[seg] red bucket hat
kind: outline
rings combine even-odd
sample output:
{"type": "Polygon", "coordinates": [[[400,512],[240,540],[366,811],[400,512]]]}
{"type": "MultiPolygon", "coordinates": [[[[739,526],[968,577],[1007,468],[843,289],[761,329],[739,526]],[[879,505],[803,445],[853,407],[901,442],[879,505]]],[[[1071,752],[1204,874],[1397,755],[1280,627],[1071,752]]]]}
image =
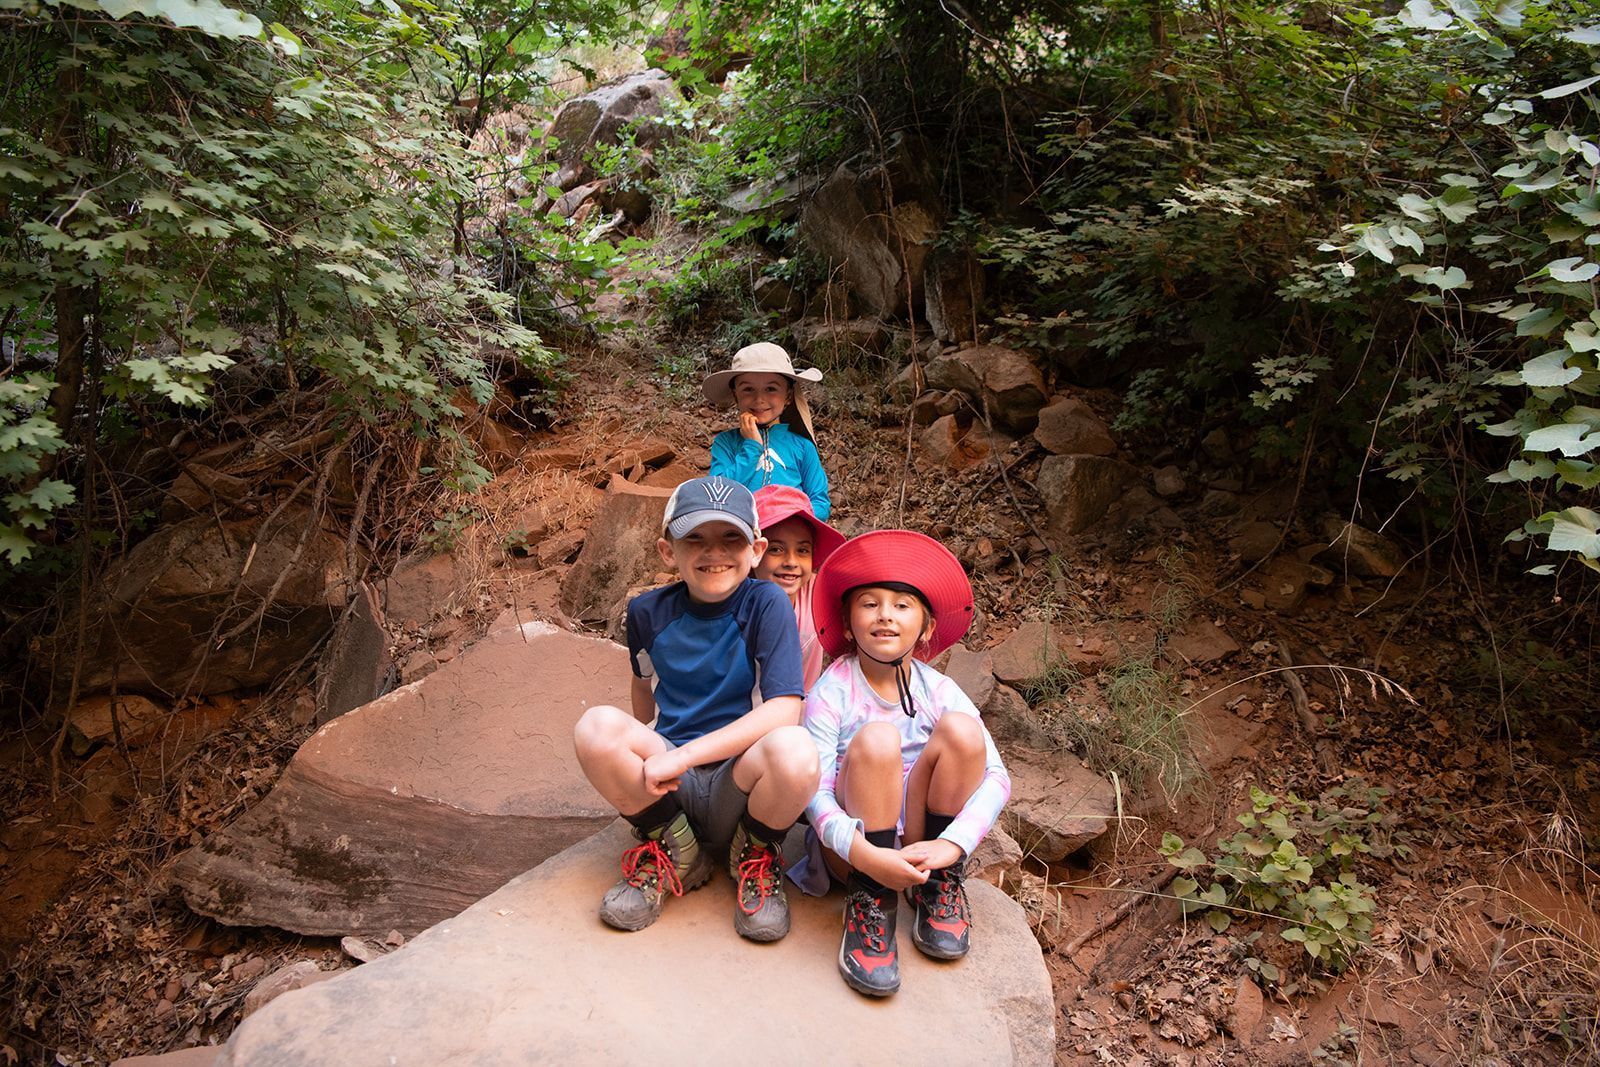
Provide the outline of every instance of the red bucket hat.
{"type": "Polygon", "coordinates": [[[935,539],[910,530],[884,530],[858,535],[833,552],[817,574],[813,590],[813,618],[819,640],[826,654],[837,659],[851,649],[842,597],[856,587],[896,581],[915,587],[929,604],[935,621],[934,631],[917,657],[929,661],[964,637],[975,613],[971,585],[959,560],[935,539]]]}
{"type": "Polygon", "coordinates": [[[813,527],[813,565],[819,567],[832,553],[846,542],[844,535],[815,517],[810,498],[798,488],[782,485],[768,485],[756,491],[754,496],[760,528],[764,532],[783,521],[798,515],[813,527]]]}

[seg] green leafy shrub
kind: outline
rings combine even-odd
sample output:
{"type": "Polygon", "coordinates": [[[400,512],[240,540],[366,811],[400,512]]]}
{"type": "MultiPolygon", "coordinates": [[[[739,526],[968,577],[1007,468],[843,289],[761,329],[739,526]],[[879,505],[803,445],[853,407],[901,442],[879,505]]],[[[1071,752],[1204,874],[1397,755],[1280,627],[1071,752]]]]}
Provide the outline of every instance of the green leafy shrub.
{"type": "MultiPolygon", "coordinates": [[[[1376,903],[1373,889],[1358,879],[1355,866],[1362,855],[1380,858],[1406,853],[1405,846],[1393,842],[1393,816],[1380,810],[1386,789],[1356,785],[1333,788],[1313,803],[1288,794],[1282,799],[1251,787],[1251,810],[1235,817],[1243,829],[1219,843],[1215,860],[1172,833],[1165,833],[1159,851],[1183,873],[1172,883],[1185,915],[1200,914],[1217,933],[1228,931],[1241,915],[1282,919],[1281,939],[1301,945],[1314,965],[1336,974],[1343,971],[1360,948],[1370,940],[1376,903]]],[[[1258,958],[1253,969],[1269,980],[1280,979],[1277,966],[1258,958]]]]}

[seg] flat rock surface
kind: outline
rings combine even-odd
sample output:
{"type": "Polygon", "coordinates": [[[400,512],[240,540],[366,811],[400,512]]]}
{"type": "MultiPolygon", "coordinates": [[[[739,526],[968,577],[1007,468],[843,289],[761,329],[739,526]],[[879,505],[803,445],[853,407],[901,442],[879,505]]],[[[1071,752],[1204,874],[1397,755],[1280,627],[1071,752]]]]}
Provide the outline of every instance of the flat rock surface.
{"type": "Polygon", "coordinates": [[[1113,785],[1069,756],[1055,759],[1044,754],[1012,753],[1007,754],[1006,763],[1012,782],[1012,795],[1003,815],[1006,828],[1026,853],[1048,862],[1058,862],[1104,833],[1116,811],[1113,785]]]}
{"type": "Polygon", "coordinates": [[[732,884],[722,872],[706,887],[669,902],[659,922],[629,935],[604,928],[597,917],[598,900],[617,875],[617,857],[632,841],[621,822],[558,855],[457,916],[422,934],[399,951],[313,987],[285,994],[243,1022],[216,1062],[217,1067],[326,1065],[386,1067],[558,1063],[720,1064],[756,1061],[882,1064],[915,1049],[915,1059],[954,1064],[1053,1063],[1053,999],[1044,961],[1019,906],[987,883],[968,882],[975,931],[971,955],[955,964],[925,960],[909,942],[909,911],[901,904],[902,990],[883,1002],[859,996],[846,987],[836,972],[842,895],[811,899],[791,890],[793,926],[785,940],[766,946],[743,941],[731,930],[732,884]]]}
{"type": "Polygon", "coordinates": [[[239,819],[178,859],[173,876],[192,909],[234,925],[268,925],[313,935],[413,933],[455,914],[515,876],[602,827],[615,815],[581,776],[571,745],[572,726],[587,707],[604,703],[626,706],[628,672],[625,649],[601,639],[579,636],[536,621],[494,632],[434,673],[328,723],[302,746],[271,793],[239,819]]]}

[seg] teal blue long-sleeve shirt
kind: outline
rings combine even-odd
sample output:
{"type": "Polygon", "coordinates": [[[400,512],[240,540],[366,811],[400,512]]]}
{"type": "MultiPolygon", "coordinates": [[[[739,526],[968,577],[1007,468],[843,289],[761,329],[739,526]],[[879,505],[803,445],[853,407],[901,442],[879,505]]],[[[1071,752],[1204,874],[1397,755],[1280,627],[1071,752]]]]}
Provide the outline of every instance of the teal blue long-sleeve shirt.
{"type": "Polygon", "coordinates": [[[765,445],[743,437],[737,429],[724,431],[716,435],[712,444],[710,474],[736,480],[753,491],[768,485],[785,485],[798,488],[809,496],[816,519],[826,521],[831,511],[828,480],[815,445],[810,439],[791,430],[788,425],[778,422],[764,431],[765,445]]]}

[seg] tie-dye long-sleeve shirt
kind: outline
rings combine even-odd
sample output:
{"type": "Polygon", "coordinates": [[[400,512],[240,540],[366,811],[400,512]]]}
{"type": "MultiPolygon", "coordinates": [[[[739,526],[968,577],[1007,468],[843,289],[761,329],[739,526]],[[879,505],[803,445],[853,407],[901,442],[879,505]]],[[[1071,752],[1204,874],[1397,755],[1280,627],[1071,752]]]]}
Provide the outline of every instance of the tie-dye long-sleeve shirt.
{"type": "MultiPolygon", "coordinates": [[[[844,811],[834,793],[839,767],[852,738],[868,722],[881,721],[893,724],[900,733],[902,772],[909,775],[942,715],[953,712],[968,714],[982,722],[978,710],[955,682],[921,661],[912,661],[911,691],[917,715],[908,718],[897,701],[885,700],[871,688],[852,653],[833,662],[807,695],[804,723],[818,747],[821,769],[818,791],[806,808],[810,823],[824,845],[847,861],[855,835],[864,825],[844,811]]],[[[981,782],[940,838],[957,844],[968,856],[993,826],[1010,794],[1011,782],[991,736],[985,726],[986,769],[981,782]]]]}

